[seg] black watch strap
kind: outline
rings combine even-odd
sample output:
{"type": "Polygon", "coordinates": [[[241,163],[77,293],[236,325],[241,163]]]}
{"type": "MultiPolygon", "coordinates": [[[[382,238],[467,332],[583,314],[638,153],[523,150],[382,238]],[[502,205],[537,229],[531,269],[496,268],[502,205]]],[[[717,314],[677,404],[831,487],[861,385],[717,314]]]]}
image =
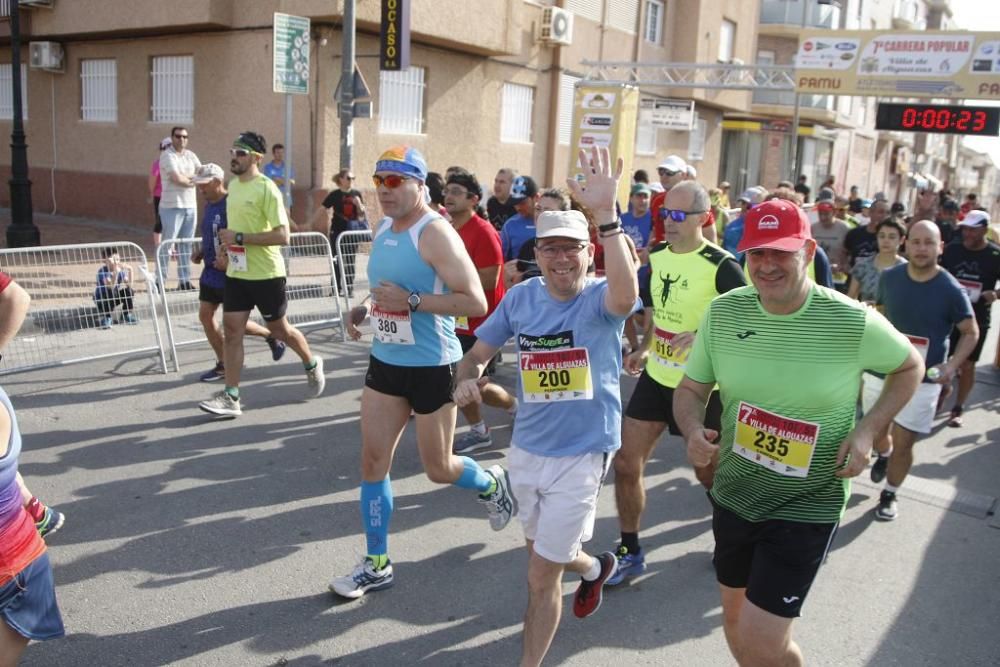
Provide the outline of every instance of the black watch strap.
{"type": "Polygon", "coordinates": [[[616,230],[620,227],[620,221],[617,219],[609,223],[597,226],[600,232],[608,232],[616,230]]]}
{"type": "Polygon", "coordinates": [[[237,232],[235,236],[235,241],[236,245],[243,245],[244,241],[244,236],[242,232],[237,232]]]}

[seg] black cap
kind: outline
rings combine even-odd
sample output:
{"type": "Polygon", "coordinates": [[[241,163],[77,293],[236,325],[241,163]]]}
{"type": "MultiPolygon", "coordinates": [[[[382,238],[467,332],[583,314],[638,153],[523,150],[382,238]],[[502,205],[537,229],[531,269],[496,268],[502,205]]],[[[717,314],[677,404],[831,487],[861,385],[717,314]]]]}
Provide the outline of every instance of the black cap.
{"type": "Polygon", "coordinates": [[[942,205],[942,210],[952,211],[956,212],[960,210],[960,206],[956,200],[952,199],[947,199],[942,205]]]}
{"type": "Polygon", "coordinates": [[[529,176],[517,176],[512,183],[510,197],[513,203],[519,203],[527,198],[534,197],[538,192],[538,187],[534,180],[529,176]]]}

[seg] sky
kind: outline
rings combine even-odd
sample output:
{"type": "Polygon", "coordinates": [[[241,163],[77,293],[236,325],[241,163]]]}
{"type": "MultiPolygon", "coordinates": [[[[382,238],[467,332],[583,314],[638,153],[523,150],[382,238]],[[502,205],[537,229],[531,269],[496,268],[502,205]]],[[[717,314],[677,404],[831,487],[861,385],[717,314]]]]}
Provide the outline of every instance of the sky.
{"type": "MultiPolygon", "coordinates": [[[[959,29],[982,31],[1000,31],[1000,0],[951,0],[951,6],[955,23],[959,29]]],[[[996,165],[1000,167],[1000,137],[985,138],[981,137],[971,138],[967,136],[964,140],[966,146],[981,152],[988,152],[996,165]]],[[[983,101],[977,101],[973,104],[987,104],[1000,107],[1000,103],[991,104],[983,101]]]]}

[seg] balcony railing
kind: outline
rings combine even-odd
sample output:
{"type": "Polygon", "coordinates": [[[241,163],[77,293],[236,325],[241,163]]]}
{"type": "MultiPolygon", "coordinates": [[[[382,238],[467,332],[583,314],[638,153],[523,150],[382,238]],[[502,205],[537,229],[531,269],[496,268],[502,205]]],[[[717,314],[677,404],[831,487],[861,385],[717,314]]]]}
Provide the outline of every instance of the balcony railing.
{"type": "MultiPolygon", "coordinates": [[[[758,90],[753,93],[752,104],[787,106],[792,107],[795,103],[795,93],[788,91],[776,91],[758,90]]],[[[826,95],[802,94],[800,100],[800,107],[829,111],[835,111],[836,105],[834,96],[826,95]]]]}
{"type": "Polygon", "coordinates": [[[760,24],[777,24],[798,26],[802,25],[803,8],[805,2],[805,25],[808,27],[834,29],[840,27],[840,7],[831,0],[762,0],[760,20],[760,24]]]}

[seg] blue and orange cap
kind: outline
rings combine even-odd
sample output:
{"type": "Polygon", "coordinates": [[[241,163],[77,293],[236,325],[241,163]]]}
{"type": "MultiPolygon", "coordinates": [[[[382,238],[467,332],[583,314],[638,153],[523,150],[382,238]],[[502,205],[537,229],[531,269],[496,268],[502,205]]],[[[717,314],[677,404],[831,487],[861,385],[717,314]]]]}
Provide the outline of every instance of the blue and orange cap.
{"type": "Polygon", "coordinates": [[[426,180],[428,169],[426,162],[422,154],[415,148],[408,146],[395,146],[385,151],[378,159],[375,166],[375,172],[388,171],[411,177],[422,182],[426,180]]]}

